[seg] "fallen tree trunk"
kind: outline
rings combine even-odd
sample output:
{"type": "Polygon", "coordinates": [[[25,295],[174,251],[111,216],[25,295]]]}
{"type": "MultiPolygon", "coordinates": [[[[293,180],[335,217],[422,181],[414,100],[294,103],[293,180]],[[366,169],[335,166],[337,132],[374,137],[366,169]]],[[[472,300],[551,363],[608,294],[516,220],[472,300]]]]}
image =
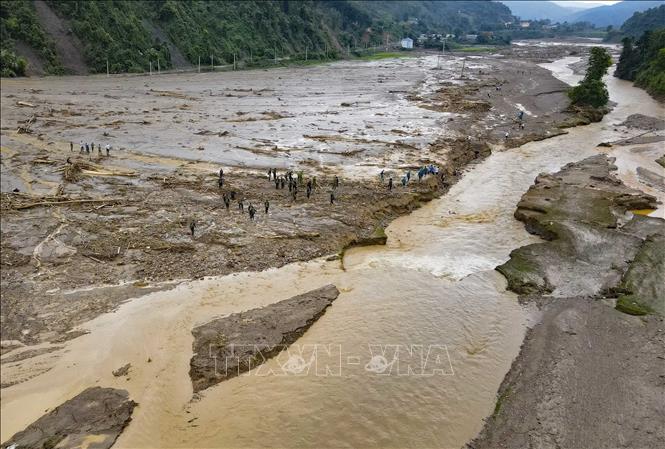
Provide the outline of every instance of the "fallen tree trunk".
{"type": "Polygon", "coordinates": [[[44,201],[15,206],[12,208],[19,210],[42,206],[58,205],[63,204],[71,204],[94,203],[116,203],[121,202],[124,200],[119,198],[113,199],[89,199],[75,200],[53,201],[44,201]]]}

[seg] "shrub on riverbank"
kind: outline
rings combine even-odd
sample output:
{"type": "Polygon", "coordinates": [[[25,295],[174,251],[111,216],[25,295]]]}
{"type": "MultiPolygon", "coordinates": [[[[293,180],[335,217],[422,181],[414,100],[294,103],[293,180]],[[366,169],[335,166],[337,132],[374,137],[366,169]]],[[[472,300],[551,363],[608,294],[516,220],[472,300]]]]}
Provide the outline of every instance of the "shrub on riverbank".
{"type": "Polygon", "coordinates": [[[607,72],[612,63],[611,57],[605,48],[595,47],[591,49],[588,67],[584,79],[576,86],[569,90],[568,95],[573,105],[578,106],[589,106],[595,108],[599,108],[605,106],[609,100],[609,94],[605,84],[602,79],[607,72]]]}

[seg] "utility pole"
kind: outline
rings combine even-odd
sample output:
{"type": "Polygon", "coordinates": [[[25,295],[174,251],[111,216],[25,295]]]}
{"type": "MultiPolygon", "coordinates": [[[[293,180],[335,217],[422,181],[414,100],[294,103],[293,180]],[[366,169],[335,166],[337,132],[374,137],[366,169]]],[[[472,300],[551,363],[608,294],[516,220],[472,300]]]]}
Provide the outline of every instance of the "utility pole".
{"type": "Polygon", "coordinates": [[[106,61],[106,65],[107,77],[109,77],[109,61],[107,57],[106,61]]]}
{"type": "Polygon", "coordinates": [[[198,73],[200,73],[201,69],[201,59],[199,54],[198,59],[198,73]]]}
{"type": "Polygon", "coordinates": [[[305,61],[309,60],[308,59],[308,45],[306,45],[305,52],[305,61]]]}
{"type": "Polygon", "coordinates": [[[464,71],[465,65],[465,59],[463,59],[463,63],[461,73],[460,78],[463,78],[464,71]]]}
{"type": "Polygon", "coordinates": [[[153,62],[149,61],[149,73],[151,77],[152,75],[152,63],[153,62]]]}
{"type": "Polygon", "coordinates": [[[158,70],[158,74],[162,73],[161,72],[160,67],[160,61],[158,56],[157,60],[158,70]]]}
{"type": "Polygon", "coordinates": [[[251,47],[249,50],[250,59],[250,63],[253,63],[253,55],[251,47]]]}
{"type": "Polygon", "coordinates": [[[325,57],[327,60],[328,56],[328,45],[326,42],[325,47],[325,57]]]}
{"type": "Polygon", "coordinates": [[[277,54],[276,45],[274,45],[274,63],[277,64],[277,54]]]}
{"type": "Polygon", "coordinates": [[[214,71],[214,55],[211,54],[211,71],[214,71]]]}
{"type": "Polygon", "coordinates": [[[233,53],[233,67],[235,71],[236,69],[236,55],[237,54],[233,53]]]}

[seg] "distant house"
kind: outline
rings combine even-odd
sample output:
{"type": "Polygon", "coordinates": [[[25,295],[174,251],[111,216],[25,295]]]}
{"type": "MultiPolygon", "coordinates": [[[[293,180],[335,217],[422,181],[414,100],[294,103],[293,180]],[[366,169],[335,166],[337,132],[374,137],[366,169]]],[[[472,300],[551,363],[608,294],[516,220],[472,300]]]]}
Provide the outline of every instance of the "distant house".
{"type": "Polygon", "coordinates": [[[464,40],[471,42],[476,42],[478,38],[478,35],[476,34],[467,34],[466,36],[465,34],[464,40]]]}
{"type": "Polygon", "coordinates": [[[413,39],[406,37],[401,40],[401,47],[405,49],[413,49],[413,39]]]}
{"type": "Polygon", "coordinates": [[[521,27],[524,28],[529,28],[530,26],[530,21],[521,21],[520,24],[521,27]]]}

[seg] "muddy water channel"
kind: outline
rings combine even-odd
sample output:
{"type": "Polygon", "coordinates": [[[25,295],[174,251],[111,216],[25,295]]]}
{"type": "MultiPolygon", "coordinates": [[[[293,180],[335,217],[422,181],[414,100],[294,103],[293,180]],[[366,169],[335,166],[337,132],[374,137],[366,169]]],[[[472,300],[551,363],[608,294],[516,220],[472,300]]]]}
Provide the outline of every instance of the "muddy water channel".
{"type": "MultiPolygon", "coordinates": [[[[620,80],[608,79],[611,96],[619,105],[600,123],[570,130],[569,134],[497,153],[470,169],[447,195],[394,222],[387,228],[388,244],[384,247],[370,247],[347,252],[342,267],[339,261],[316,260],[258,273],[245,273],[187,283],[167,292],[154,293],[127,302],[114,313],[101,316],[83,326],[91,333],[67,343],[50,372],[2,391],[2,441],[49,410],[92,384],[127,389],[138,404],[131,423],[114,447],[460,447],[480,430],[483,418],[492,413],[497,388],[518,351],[532,313],[520,306],[494,267],[507,260],[512,249],[538,240],[512,217],[517,202],[540,172],[558,170],[562,165],[598,153],[597,143],[625,138],[611,126],[634,112],[663,117],[664,110],[643,92],[620,80]],[[193,327],[214,317],[267,305],[328,283],[334,283],[342,293],[325,314],[290,350],[246,375],[218,384],[193,398],[188,374],[193,327]],[[295,372],[286,364],[295,353],[307,363],[307,369],[295,372]],[[112,371],[130,362],[132,366],[128,378],[112,376],[112,371]]],[[[629,157],[650,165],[653,149],[643,148],[629,157]]],[[[548,67],[562,76],[570,75],[564,62],[548,67]]],[[[631,163],[620,174],[629,178],[631,163]]]]}

